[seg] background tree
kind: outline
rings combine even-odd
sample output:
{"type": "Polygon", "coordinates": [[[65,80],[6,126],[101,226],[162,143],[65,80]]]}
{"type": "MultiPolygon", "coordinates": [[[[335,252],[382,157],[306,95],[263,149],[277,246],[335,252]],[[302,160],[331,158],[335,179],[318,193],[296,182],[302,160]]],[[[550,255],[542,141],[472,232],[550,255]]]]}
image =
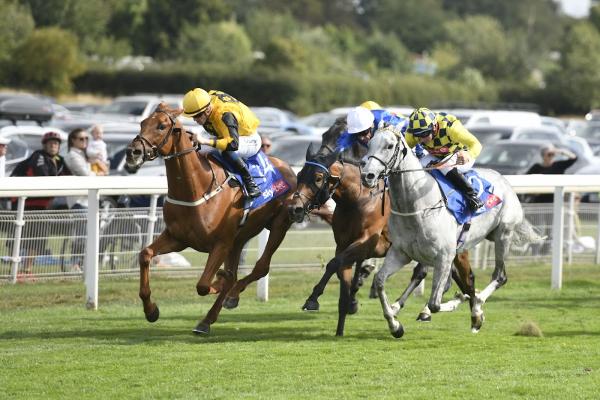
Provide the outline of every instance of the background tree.
{"type": "Polygon", "coordinates": [[[68,92],[72,89],[72,79],[84,71],[84,67],[79,56],[77,38],[71,33],[58,28],[44,28],[34,31],[15,51],[14,62],[19,80],[26,87],[51,94],[56,94],[68,92]]]}
{"type": "Polygon", "coordinates": [[[0,0],[0,8],[2,11],[0,14],[0,82],[5,83],[10,80],[12,71],[14,71],[14,67],[11,61],[14,57],[14,50],[27,38],[34,28],[34,22],[28,8],[20,5],[10,0],[0,0]]]}
{"type": "Polygon", "coordinates": [[[559,93],[575,107],[580,111],[586,111],[592,106],[600,106],[600,33],[587,21],[573,26],[562,42],[562,56],[559,64],[560,68],[555,71],[548,81],[550,88],[559,93]]]}
{"type": "Polygon", "coordinates": [[[218,23],[194,25],[188,23],[183,25],[177,45],[177,52],[175,56],[184,61],[220,64],[230,69],[246,69],[253,61],[251,42],[246,33],[243,27],[233,22],[218,22],[218,23]]]}

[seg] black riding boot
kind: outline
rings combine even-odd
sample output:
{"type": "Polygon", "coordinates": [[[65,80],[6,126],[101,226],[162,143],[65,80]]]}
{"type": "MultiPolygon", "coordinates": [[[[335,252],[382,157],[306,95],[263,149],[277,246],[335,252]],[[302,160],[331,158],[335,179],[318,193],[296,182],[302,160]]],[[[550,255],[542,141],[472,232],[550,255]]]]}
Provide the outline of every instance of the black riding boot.
{"type": "Polygon", "coordinates": [[[485,204],[478,198],[477,194],[470,184],[466,179],[463,174],[459,172],[456,168],[454,168],[446,174],[446,176],[456,188],[466,195],[468,203],[469,209],[474,213],[485,204]]]}
{"type": "Polygon", "coordinates": [[[244,185],[245,185],[249,198],[255,198],[260,196],[261,192],[250,173],[246,164],[242,158],[236,153],[232,151],[227,151],[222,153],[242,177],[244,185]]]}

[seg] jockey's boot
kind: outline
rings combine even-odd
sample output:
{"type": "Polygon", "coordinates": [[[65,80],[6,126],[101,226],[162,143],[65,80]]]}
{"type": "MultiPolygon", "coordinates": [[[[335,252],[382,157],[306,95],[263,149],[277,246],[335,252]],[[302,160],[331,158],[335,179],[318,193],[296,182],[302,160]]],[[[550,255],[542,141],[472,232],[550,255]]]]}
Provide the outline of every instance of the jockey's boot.
{"type": "Polygon", "coordinates": [[[260,196],[261,192],[250,173],[246,164],[242,158],[238,154],[233,151],[227,151],[222,153],[237,171],[241,175],[242,179],[247,191],[249,198],[255,198],[260,196]]]}
{"type": "Polygon", "coordinates": [[[469,209],[474,213],[485,204],[478,198],[477,194],[470,184],[461,172],[459,172],[457,168],[454,168],[446,174],[446,176],[452,184],[466,196],[468,204],[469,209]]]}

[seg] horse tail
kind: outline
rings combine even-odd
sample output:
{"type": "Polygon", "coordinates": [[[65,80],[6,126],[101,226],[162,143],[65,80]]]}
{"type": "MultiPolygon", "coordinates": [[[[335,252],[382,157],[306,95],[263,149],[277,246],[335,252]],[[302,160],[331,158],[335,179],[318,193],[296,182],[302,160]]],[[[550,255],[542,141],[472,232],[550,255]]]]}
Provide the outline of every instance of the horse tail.
{"type": "Polygon", "coordinates": [[[527,219],[523,218],[523,220],[516,227],[513,236],[512,240],[512,244],[519,246],[524,246],[531,243],[540,243],[544,241],[547,237],[541,236],[531,224],[527,219]]]}

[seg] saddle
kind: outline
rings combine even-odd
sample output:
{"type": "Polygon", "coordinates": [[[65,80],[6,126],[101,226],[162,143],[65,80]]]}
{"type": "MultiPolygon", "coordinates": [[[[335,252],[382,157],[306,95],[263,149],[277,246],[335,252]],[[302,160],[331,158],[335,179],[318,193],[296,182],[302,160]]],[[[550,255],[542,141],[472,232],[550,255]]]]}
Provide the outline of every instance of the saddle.
{"type": "Polygon", "coordinates": [[[254,199],[248,199],[246,190],[242,178],[228,162],[224,159],[219,151],[213,150],[206,155],[211,158],[220,165],[232,179],[229,181],[231,186],[237,186],[241,187],[246,198],[244,209],[248,211],[255,209],[284,194],[290,190],[291,186],[284,178],[278,169],[275,168],[267,156],[261,151],[245,160],[249,171],[261,191],[261,195],[254,199]]]}
{"type": "Polygon", "coordinates": [[[482,207],[473,214],[469,209],[467,199],[463,193],[455,188],[451,182],[438,170],[431,170],[430,173],[436,180],[440,188],[445,199],[446,206],[456,219],[457,223],[461,225],[469,222],[471,218],[485,213],[502,202],[498,194],[495,194],[493,185],[483,177],[474,169],[464,173],[465,178],[470,182],[474,190],[477,191],[479,199],[484,203],[484,207],[482,207]]]}

